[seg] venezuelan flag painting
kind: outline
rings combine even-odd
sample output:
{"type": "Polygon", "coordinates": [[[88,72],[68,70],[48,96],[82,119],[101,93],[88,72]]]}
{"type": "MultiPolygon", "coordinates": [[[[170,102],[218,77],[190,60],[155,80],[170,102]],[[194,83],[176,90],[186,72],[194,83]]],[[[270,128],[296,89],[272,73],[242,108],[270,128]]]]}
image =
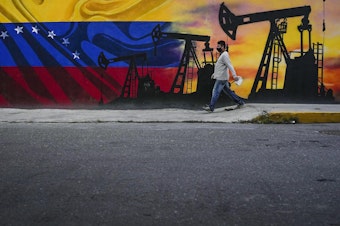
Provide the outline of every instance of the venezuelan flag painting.
{"type": "MultiPolygon", "coordinates": [[[[230,56],[237,73],[244,78],[244,85],[235,88],[236,92],[246,99],[249,94],[263,51],[270,25],[264,22],[239,27],[237,40],[231,40],[220,27],[218,15],[222,1],[212,0],[187,1],[183,0],[159,0],[155,1],[145,0],[70,0],[66,1],[52,0],[2,0],[0,6],[0,107],[33,106],[91,106],[112,103],[120,98],[138,98],[140,90],[152,93],[175,93],[176,76],[183,75],[181,66],[185,63],[184,53],[188,42],[194,41],[198,65],[194,65],[190,76],[190,69],[185,70],[187,80],[181,82],[184,87],[180,92],[186,94],[195,93],[198,89],[198,70],[203,61],[203,51],[205,42],[200,38],[191,40],[185,39],[186,35],[193,37],[208,37],[215,57],[216,42],[222,39],[228,43],[230,56]],[[156,40],[152,33],[157,27],[165,34],[178,34],[164,38],[160,37],[156,40]]],[[[336,1],[310,0],[297,0],[293,2],[271,1],[250,0],[246,1],[229,0],[224,2],[237,15],[307,5],[311,5],[312,11],[309,19],[313,27],[313,38],[325,44],[324,62],[324,85],[332,90],[336,100],[340,100],[340,91],[339,34],[336,29],[339,18],[336,1]],[[326,21],[327,30],[322,29],[326,21]]],[[[287,48],[294,50],[299,48],[299,33],[294,30],[302,18],[297,18],[292,20],[292,35],[287,36],[287,48]]]]}
{"type": "MultiPolygon", "coordinates": [[[[7,56],[1,60],[2,76],[2,84],[12,84],[4,87],[2,99],[10,103],[19,101],[25,104],[90,104],[102,101],[106,103],[120,97],[124,83],[125,75],[129,69],[130,58],[126,57],[120,61],[114,62],[108,70],[101,69],[98,65],[98,56],[103,52],[108,59],[116,59],[122,56],[131,56],[146,53],[151,64],[147,64],[146,57],[136,58],[135,64],[168,69],[176,66],[179,60],[178,53],[163,59],[159,58],[153,55],[154,47],[150,34],[156,23],[152,22],[50,22],[28,23],[13,23],[1,24],[0,28],[3,32],[4,36],[0,49],[7,56]]],[[[158,48],[158,52],[169,52],[181,46],[178,41],[169,41],[158,48]]],[[[162,27],[170,26],[169,23],[162,23],[162,27]]]]}

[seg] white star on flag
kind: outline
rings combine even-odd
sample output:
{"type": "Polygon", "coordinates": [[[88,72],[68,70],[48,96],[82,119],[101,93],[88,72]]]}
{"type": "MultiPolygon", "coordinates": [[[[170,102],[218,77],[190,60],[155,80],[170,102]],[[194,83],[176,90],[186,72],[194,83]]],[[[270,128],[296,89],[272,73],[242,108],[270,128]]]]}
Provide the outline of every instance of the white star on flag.
{"type": "Polygon", "coordinates": [[[1,31],[1,35],[0,36],[3,40],[7,38],[5,37],[9,37],[9,35],[7,33],[7,31],[1,31]]]}
{"type": "Polygon", "coordinates": [[[70,38],[63,38],[63,40],[62,44],[67,46],[68,45],[70,44],[69,39],[70,38]]]}
{"type": "Polygon", "coordinates": [[[14,30],[15,30],[17,34],[23,33],[23,27],[21,27],[17,26],[14,30]]]}
{"type": "Polygon", "coordinates": [[[77,49],[73,54],[72,52],[73,56],[73,59],[80,59],[80,54],[81,53],[77,52],[77,49]]]}
{"type": "Polygon", "coordinates": [[[37,26],[33,27],[32,28],[32,33],[34,33],[38,34],[38,33],[40,29],[39,30],[37,26]]]}
{"type": "Polygon", "coordinates": [[[52,31],[48,31],[48,37],[52,39],[54,39],[54,38],[56,35],[53,30],[52,31]]]}

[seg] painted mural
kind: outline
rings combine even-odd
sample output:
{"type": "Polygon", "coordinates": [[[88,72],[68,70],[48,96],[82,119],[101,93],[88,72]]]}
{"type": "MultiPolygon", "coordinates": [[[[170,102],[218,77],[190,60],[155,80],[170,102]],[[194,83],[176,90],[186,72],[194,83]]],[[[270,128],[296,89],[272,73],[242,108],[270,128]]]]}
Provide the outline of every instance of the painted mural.
{"type": "Polygon", "coordinates": [[[187,1],[183,0],[129,0],[125,1],[75,0],[66,1],[61,4],[56,0],[10,0],[0,2],[0,107],[33,106],[65,106],[113,104],[120,99],[134,99],[168,95],[186,96],[191,95],[209,97],[213,83],[210,78],[216,58],[216,44],[218,40],[225,40],[229,46],[229,53],[236,71],[245,80],[241,86],[232,86],[235,92],[249,101],[275,100],[308,101],[323,100],[340,101],[340,67],[338,42],[340,37],[337,31],[336,22],[339,18],[336,1],[324,1],[298,0],[291,3],[276,1],[269,4],[259,0],[240,1],[232,0],[223,2],[214,0],[187,1]]]}

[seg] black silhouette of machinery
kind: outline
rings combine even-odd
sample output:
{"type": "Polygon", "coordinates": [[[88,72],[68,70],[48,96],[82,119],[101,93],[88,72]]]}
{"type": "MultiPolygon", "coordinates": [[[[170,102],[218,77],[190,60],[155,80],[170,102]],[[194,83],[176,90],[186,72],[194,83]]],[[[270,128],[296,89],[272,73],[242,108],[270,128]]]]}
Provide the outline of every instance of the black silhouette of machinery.
{"type": "Polygon", "coordinates": [[[173,83],[171,89],[171,93],[181,93],[179,94],[187,93],[191,93],[192,87],[192,77],[193,71],[189,72],[191,76],[187,76],[189,63],[193,61],[198,69],[198,87],[202,76],[208,77],[210,80],[210,75],[206,73],[202,73],[202,71],[207,71],[209,74],[211,70],[204,70],[199,62],[195,49],[196,47],[194,42],[197,41],[205,42],[205,49],[203,49],[204,59],[204,65],[214,62],[213,55],[213,49],[209,47],[210,36],[189,34],[177,33],[161,32],[161,26],[158,24],[153,30],[151,34],[152,36],[153,42],[155,46],[155,55],[156,53],[156,48],[157,44],[161,38],[176,39],[180,39],[185,41],[185,46],[177,72],[173,83]],[[211,53],[210,54],[211,61],[207,61],[207,54],[211,53]],[[188,90],[184,91],[184,85],[187,81],[187,89],[188,90]]]}
{"type": "MultiPolygon", "coordinates": [[[[309,24],[308,18],[311,11],[310,6],[305,6],[278,10],[235,16],[223,2],[219,11],[219,22],[221,27],[224,31],[231,39],[235,40],[238,26],[265,21],[270,21],[270,30],[259,67],[248,99],[270,99],[280,97],[294,99],[313,99],[319,95],[318,90],[321,90],[318,86],[318,63],[314,55],[323,55],[319,48],[313,50],[311,42],[311,35],[312,25],[309,24]],[[298,57],[291,59],[283,40],[283,35],[287,30],[287,18],[302,16],[301,25],[297,26],[300,33],[301,48],[298,57]],[[284,86],[281,90],[277,88],[278,76],[278,69],[282,54],[287,65],[284,86]],[[305,31],[308,31],[308,49],[304,52],[304,38],[303,36],[305,31]],[[270,66],[272,66],[271,85],[267,85],[270,66]]],[[[319,81],[319,85],[323,85],[323,81],[319,81]]]]}
{"type": "Polygon", "coordinates": [[[121,98],[135,98],[139,97],[143,95],[147,95],[154,94],[156,90],[154,82],[148,74],[142,77],[138,73],[137,65],[136,60],[139,59],[146,61],[146,53],[135,54],[131,55],[125,56],[109,59],[106,58],[103,52],[101,52],[98,57],[98,63],[100,67],[106,70],[108,66],[108,64],[121,61],[129,61],[129,68],[125,80],[121,95],[121,98]]]}

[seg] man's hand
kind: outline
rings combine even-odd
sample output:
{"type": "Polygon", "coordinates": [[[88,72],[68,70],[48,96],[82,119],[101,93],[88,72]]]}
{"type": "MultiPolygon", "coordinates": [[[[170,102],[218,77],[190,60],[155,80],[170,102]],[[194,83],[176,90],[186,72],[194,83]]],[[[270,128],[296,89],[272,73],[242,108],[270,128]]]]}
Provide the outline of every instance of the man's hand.
{"type": "Polygon", "coordinates": [[[239,80],[239,76],[235,76],[234,79],[234,81],[238,81],[239,80]]]}

